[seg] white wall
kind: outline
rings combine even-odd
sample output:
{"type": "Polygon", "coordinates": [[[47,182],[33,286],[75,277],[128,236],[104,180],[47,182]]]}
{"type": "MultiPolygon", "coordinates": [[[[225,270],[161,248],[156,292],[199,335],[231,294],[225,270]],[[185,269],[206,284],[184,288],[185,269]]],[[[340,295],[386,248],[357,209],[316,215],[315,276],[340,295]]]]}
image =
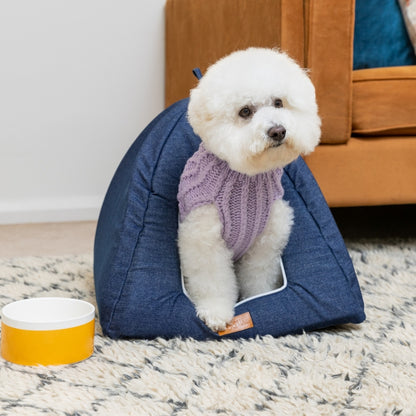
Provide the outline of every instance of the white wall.
{"type": "Polygon", "coordinates": [[[164,0],[0,0],[0,223],[82,220],[96,219],[107,187],[116,168],[125,152],[141,130],[163,109],[164,69],[164,0]]]}

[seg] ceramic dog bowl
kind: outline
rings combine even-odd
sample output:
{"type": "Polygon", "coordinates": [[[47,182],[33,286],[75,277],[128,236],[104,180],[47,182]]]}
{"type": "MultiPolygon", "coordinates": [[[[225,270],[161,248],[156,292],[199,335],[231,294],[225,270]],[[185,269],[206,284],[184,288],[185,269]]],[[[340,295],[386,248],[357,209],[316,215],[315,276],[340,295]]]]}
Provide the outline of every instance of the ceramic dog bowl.
{"type": "Polygon", "coordinates": [[[11,303],[2,308],[1,347],[1,354],[4,359],[17,364],[28,365],[57,365],[73,363],[83,360],[92,355],[94,343],[95,309],[93,305],[85,301],[67,298],[52,298],[32,298],[11,303]]]}

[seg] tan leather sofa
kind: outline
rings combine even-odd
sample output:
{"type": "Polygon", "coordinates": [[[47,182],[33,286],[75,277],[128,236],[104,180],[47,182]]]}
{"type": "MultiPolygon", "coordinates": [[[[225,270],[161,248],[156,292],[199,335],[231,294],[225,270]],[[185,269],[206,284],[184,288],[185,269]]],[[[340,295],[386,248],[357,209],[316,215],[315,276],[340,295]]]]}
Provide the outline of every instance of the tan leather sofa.
{"type": "Polygon", "coordinates": [[[166,106],[189,95],[189,91],[196,83],[191,70],[198,65],[204,73],[208,65],[232,51],[252,46],[277,47],[287,52],[303,66],[310,69],[310,74],[316,88],[318,103],[323,124],[321,143],[313,154],[305,158],[331,207],[403,204],[416,204],[416,66],[369,69],[353,71],[354,0],[242,0],[166,0],[166,106]]]}

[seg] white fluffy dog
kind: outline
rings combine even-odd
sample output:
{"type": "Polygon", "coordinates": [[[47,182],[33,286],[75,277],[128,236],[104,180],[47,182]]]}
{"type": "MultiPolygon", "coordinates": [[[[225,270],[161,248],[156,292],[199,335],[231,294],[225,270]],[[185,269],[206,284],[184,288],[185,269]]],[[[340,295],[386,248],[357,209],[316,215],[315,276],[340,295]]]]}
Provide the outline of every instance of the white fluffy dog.
{"type": "Polygon", "coordinates": [[[306,72],[284,53],[272,49],[250,48],[229,55],[213,64],[191,92],[188,110],[188,119],[195,132],[203,140],[200,148],[188,161],[181,178],[178,195],[180,215],[178,242],[182,271],[188,293],[195,305],[198,316],[213,330],[223,330],[233,317],[235,304],[238,300],[274,290],[282,284],[279,257],[287,243],[293,220],[292,209],[284,199],[280,181],[283,167],[301,155],[310,153],[319,142],[320,126],[314,88],[306,72]]]}

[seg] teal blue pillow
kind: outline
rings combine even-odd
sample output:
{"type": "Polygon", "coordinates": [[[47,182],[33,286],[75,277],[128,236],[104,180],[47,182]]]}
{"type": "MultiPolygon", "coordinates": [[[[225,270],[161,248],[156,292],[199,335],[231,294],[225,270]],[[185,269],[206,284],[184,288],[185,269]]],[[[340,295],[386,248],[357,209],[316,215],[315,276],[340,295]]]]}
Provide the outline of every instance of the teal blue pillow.
{"type": "Polygon", "coordinates": [[[416,65],[416,56],[411,42],[409,38],[399,4],[396,0],[356,0],[355,19],[354,46],[353,69],[360,69],[380,67],[416,65]]]}

